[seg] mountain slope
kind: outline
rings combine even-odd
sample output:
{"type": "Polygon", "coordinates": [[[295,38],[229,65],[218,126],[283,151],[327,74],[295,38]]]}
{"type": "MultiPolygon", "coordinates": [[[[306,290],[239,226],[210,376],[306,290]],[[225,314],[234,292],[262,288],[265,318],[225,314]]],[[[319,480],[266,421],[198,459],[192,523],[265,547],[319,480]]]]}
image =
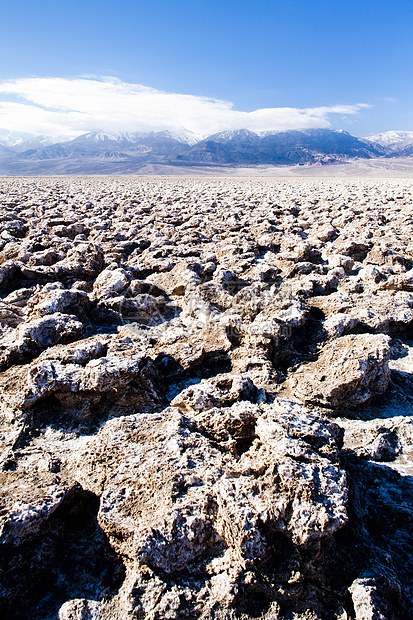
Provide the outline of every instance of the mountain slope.
{"type": "Polygon", "coordinates": [[[21,158],[30,160],[94,158],[103,159],[127,159],[134,158],[145,159],[149,158],[155,161],[162,160],[166,157],[174,158],[178,154],[183,153],[191,147],[187,142],[182,142],[164,132],[154,132],[146,134],[137,134],[129,133],[113,134],[101,132],[90,132],[67,142],[63,142],[36,149],[30,149],[20,154],[21,158]]]}
{"type": "Polygon", "coordinates": [[[367,138],[363,138],[376,146],[380,146],[386,149],[388,156],[408,157],[413,155],[413,131],[390,131],[373,135],[367,138]]]}
{"type": "Polygon", "coordinates": [[[13,151],[9,148],[0,143],[0,156],[8,155],[12,155],[13,153],[13,151]]]}
{"type": "Polygon", "coordinates": [[[367,143],[341,130],[317,129],[269,133],[261,135],[245,130],[233,132],[222,132],[209,137],[193,147],[184,158],[192,162],[205,162],[217,164],[267,164],[280,165],[312,163],[325,159],[326,161],[343,160],[354,157],[369,158],[383,155],[385,151],[381,146],[367,143]]]}
{"type": "Polygon", "coordinates": [[[368,140],[376,144],[379,144],[384,147],[397,149],[413,143],[413,131],[390,131],[376,134],[363,139],[368,140]]]}
{"type": "Polygon", "coordinates": [[[11,152],[20,153],[28,150],[29,149],[38,149],[59,142],[66,141],[70,139],[68,136],[63,136],[49,137],[42,135],[33,134],[28,132],[12,131],[5,129],[0,129],[0,144],[11,150],[11,152]]]}
{"type": "Polygon", "coordinates": [[[183,129],[177,132],[168,131],[141,133],[126,132],[122,133],[90,132],[69,140],[64,140],[56,143],[48,137],[11,133],[4,135],[6,130],[0,130],[0,174],[123,174],[130,174],[146,165],[191,166],[207,167],[224,166],[252,166],[257,165],[282,166],[341,163],[355,159],[362,160],[413,156],[413,132],[388,132],[365,138],[358,138],[342,130],[316,129],[255,133],[246,129],[220,132],[201,140],[183,129]]]}

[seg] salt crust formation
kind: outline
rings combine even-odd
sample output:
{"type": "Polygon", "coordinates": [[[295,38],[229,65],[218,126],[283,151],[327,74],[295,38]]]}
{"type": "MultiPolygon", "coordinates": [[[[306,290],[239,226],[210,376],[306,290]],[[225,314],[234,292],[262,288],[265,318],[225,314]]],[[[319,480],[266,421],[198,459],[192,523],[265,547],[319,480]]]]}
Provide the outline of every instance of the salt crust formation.
{"type": "Polygon", "coordinates": [[[6,620],[408,620],[412,613],[413,395],[413,182],[400,180],[370,181],[211,179],[9,179],[0,182],[0,372],[1,492],[0,531],[0,616],[6,620]]]}

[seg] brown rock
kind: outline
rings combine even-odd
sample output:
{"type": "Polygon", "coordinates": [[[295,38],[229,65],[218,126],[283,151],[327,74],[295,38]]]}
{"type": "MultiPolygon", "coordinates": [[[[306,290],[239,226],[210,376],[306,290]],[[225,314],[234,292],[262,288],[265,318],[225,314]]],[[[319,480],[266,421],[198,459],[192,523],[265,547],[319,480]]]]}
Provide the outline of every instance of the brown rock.
{"type": "Polygon", "coordinates": [[[386,391],[390,380],[390,372],[388,363],[390,355],[389,337],[380,335],[367,335],[344,336],[335,340],[324,348],[318,360],[301,367],[291,378],[289,382],[289,388],[296,398],[305,403],[311,403],[331,407],[354,407],[367,401],[373,396],[378,396],[386,391]]]}

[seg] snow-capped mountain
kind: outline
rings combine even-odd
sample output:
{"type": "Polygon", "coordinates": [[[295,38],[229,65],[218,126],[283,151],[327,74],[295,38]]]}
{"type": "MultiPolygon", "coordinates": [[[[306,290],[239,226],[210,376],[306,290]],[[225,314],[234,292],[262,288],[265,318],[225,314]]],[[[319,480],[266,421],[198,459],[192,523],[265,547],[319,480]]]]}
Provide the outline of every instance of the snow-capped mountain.
{"type": "Polygon", "coordinates": [[[212,140],[217,142],[226,143],[233,143],[242,141],[255,140],[260,136],[256,133],[247,129],[240,129],[238,130],[229,130],[223,131],[209,136],[204,140],[212,140]]]}
{"type": "Polygon", "coordinates": [[[408,145],[413,144],[413,131],[389,131],[377,134],[364,138],[364,139],[374,143],[379,144],[384,147],[389,148],[402,148],[408,145]]]}
{"type": "Polygon", "coordinates": [[[16,152],[22,152],[30,148],[41,148],[56,143],[72,139],[73,136],[62,135],[58,136],[48,137],[27,132],[10,131],[6,129],[0,129],[0,145],[11,149],[16,152]]]}
{"type": "Polygon", "coordinates": [[[201,140],[202,136],[196,134],[183,128],[175,131],[167,130],[156,132],[103,132],[105,131],[91,132],[77,137],[83,140],[88,140],[100,143],[116,143],[124,145],[136,144],[138,142],[144,139],[150,139],[155,137],[159,139],[174,140],[181,143],[193,145],[201,140]]]}
{"type": "Polygon", "coordinates": [[[375,145],[380,145],[386,149],[388,156],[393,156],[408,157],[413,155],[413,131],[389,131],[382,133],[373,135],[363,139],[375,145]]]}
{"type": "Polygon", "coordinates": [[[247,165],[256,164],[283,165],[311,163],[333,161],[338,159],[343,160],[353,157],[368,158],[380,156],[384,153],[382,148],[365,142],[342,130],[316,129],[298,130],[282,131],[273,133],[257,134],[248,130],[228,131],[213,135],[195,145],[184,157],[190,161],[217,164],[247,165]]]}
{"type": "Polygon", "coordinates": [[[233,166],[319,164],[325,165],[358,159],[413,157],[413,132],[388,132],[364,138],[358,138],[343,130],[318,129],[296,130],[256,133],[246,129],[220,132],[202,139],[183,128],[177,131],[141,132],[130,132],[116,133],[104,131],[89,132],[70,139],[57,140],[52,138],[4,130],[0,130],[0,174],[128,174],[140,170],[144,165],[163,164],[183,167],[188,166],[233,166]]]}
{"type": "Polygon", "coordinates": [[[158,136],[164,136],[162,137],[173,139],[179,142],[188,144],[192,146],[199,142],[203,137],[199,134],[197,134],[182,127],[176,130],[167,130],[156,132],[158,136]]]}
{"type": "Polygon", "coordinates": [[[187,140],[187,136],[183,136],[180,141],[169,132],[129,133],[113,133],[100,131],[83,134],[69,141],[59,142],[39,148],[30,148],[22,152],[20,148],[20,158],[26,160],[54,160],[58,159],[77,160],[95,159],[100,160],[122,160],[126,161],[135,160],[143,161],[149,159],[158,162],[168,159],[173,159],[191,149],[191,145],[187,140]]]}

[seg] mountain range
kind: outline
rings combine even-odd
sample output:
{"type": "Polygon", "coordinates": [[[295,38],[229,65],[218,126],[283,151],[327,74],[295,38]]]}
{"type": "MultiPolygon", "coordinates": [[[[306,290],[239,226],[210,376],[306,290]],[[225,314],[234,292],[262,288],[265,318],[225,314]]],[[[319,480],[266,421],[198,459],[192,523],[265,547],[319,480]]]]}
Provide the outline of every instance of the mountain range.
{"type": "Polygon", "coordinates": [[[113,174],[138,172],[147,164],[159,164],[200,168],[254,166],[286,166],[320,164],[324,165],[341,163],[357,159],[398,158],[413,158],[413,131],[391,131],[364,138],[358,138],[343,130],[315,129],[255,133],[246,129],[220,132],[202,139],[186,130],[175,132],[122,133],[90,132],[71,139],[64,136],[54,138],[0,129],[0,174],[113,174]]]}

